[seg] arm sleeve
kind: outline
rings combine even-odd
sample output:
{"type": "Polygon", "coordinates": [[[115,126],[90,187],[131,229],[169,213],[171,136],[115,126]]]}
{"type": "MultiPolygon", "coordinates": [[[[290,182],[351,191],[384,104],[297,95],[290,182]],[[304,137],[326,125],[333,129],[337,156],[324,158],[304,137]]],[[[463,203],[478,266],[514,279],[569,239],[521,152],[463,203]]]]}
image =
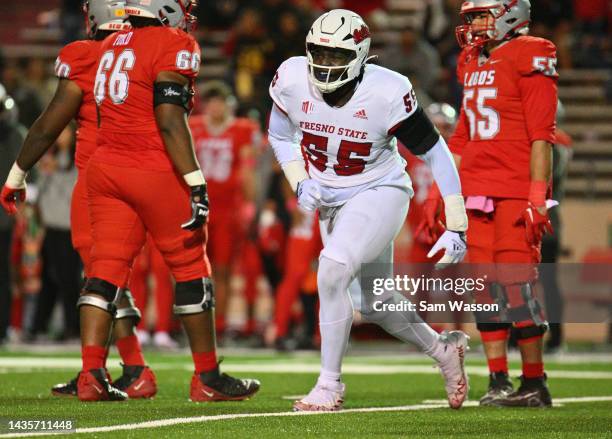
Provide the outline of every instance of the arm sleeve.
{"type": "Polygon", "coordinates": [[[557,100],[557,86],[556,82],[553,78],[542,75],[533,75],[522,77],[519,81],[519,87],[521,94],[527,129],[530,141],[543,140],[554,144],[555,139],[557,100]]]}
{"type": "Polygon", "coordinates": [[[440,135],[438,142],[424,154],[418,156],[427,163],[431,170],[435,181],[439,188],[441,195],[444,197],[451,195],[461,194],[461,185],[458,173],[452,156],[443,138],[440,135]]]}
{"type": "Polygon", "coordinates": [[[449,147],[451,152],[460,156],[463,154],[464,149],[466,145],[470,139],[469,130],[469,126],[467,118],[462,107],[460,114],[456,127],[452,135],[449,140],[449,147]]]}
{"type": "Polygon", "coordinates": [[[201,50],[198,44],[192,36],[184,32],[173,29],[163,29],[168,31],[165,35],[164,41],[157,43],[160,48],[158,55],[153,68],[153,79],[157,78],[158,74],[163,71],[176,72],[192,80],[198,76],[201,60],[201,50]]]}
{"type": "Polygon", "coordinates": [[[297,130],[290,120],[275,103],[270,114],[268,133],[268,138],[270,143],[273,148],[276,158],[281,167],[290,161],[303,160],[299,144],[297,130]]]}

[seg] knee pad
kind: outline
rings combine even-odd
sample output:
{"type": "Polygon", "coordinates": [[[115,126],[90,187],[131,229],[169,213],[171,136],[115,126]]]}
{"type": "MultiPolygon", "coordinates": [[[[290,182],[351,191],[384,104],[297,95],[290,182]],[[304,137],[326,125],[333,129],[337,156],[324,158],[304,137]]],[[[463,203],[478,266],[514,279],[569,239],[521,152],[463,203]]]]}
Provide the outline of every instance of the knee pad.
{"type": "Polygon", "coordinates": [[[512,327],[511,323],[503,323],[495,322],[491,323],[479,322],[477,324],[477,329],[481,332],[494,332],[499,331],[508,330],[512,327]]]}
{"type": "Polygon", "coordinates": [[[538,325],[523,326],[519,327],[515,326],[514,331],[518,343],[520,344],[522,341],[536,337],[540,337],[545,334],[548,329],[548,323],[543,323],[538,325]]]}
{"type": "Polygon", "coordinates": [[[175,294],[175,304],[173,308],[174,313],[178,315],[183,315],[194,314],[210,310],[214,308],[214,289],[212,281],[208,278],[202,278],[194,280],[176,283],[175,294]]]}
{"type": "Polygon", "coordinates": [[[77,302],[77,308],[86,305],[97,307],[106,311],[114,317],[116,315],[118,303],[121,299],[123,290],[119,287],[107,281],[97,278],[88,278],[83,289],[87,292],[80,296],[77,302]],[[92,293],[104,297],[102,298],[88,294],[86,293],[92,293]]]}
{"type": "Polygon", "coordinates": [[[548,325],[544,318],[542,310],[533,290],[531,283],[522,283],[524,284],[498,285],[496,289],[496,297],[495,301],[500,304],[500,321],[517,324],[522,327],[548,325]]]}
{"type": "Polygon", "coordinates": [[[122,295],[119,305],[121,307],[117,309],[115,317],[116,320],[130,318],[134,320],[134,325],[136,325],[140,322],[141,318],[141,314],[140,310],[136,306],[133,297],[130,291],[124,288],[122,295]],[[125,301],[127,301],[127,306],[123,306],[125,301]]]}

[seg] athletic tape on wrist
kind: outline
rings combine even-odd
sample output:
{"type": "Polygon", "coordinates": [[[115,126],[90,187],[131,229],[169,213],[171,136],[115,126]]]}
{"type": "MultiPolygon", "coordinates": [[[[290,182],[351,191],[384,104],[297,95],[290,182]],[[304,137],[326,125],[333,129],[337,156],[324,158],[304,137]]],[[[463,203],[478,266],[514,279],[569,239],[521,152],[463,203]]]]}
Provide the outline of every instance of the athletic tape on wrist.
{"type": "Polygon", "coordinates": [[[460,194],[455,194],[444,197],[446,221],[446,226],[448,230],[460,232],[466,232],[468,225],[467,216],[465,208],[463,196],[460,194]]]}
{"type": "Polygon", "coordinates": [[[21,189],[25,187],[25,180],[28,172],[23,171],[18,165],[16,161],[12,167],[7,177],[5,185],[12,189],[21,189]]]}
{"type": "Polygon", "coordinates": [[[188,186],[192,187],[194,186],[198,186],[206,184],[206,182],[202,172],[199,168],[196,170],[191,172],[187,174],[184,174],[183,177],[188,186]]]}

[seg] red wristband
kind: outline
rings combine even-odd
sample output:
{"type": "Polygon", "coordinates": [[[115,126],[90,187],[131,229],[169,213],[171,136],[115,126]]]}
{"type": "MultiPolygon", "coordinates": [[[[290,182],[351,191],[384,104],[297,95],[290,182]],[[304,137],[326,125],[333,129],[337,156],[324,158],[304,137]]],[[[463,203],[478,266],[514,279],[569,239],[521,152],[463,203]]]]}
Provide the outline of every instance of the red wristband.
{"type": "Polygon", "coordinates": [[[541,207],[546,205],[546,195],[548,187],[548,183],[544,181],[531,181],[530,188],[529,197],[528,199],[531,204],[536,207],[541,207]]]}

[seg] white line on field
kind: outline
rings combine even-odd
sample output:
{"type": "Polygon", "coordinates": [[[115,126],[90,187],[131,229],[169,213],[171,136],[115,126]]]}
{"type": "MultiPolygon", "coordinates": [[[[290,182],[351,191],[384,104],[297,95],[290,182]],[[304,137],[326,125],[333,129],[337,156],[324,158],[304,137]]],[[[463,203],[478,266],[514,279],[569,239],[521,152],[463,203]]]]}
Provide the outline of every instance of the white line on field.
{"type": "MultiPolygon", "coordinates": [[[[223,364],[223,370],[232,373],[284,373],[288,374],[309,373],[319,373],[319,364],[315,363],[298,361],[283,361],[252,363],[233,363],[229,361],[223,364]]],[[[36,369],[47,371],[51,369],[72,369],[76,372],[81,366],[81,360],[77,358],[47,358],[43,359],[31,357],[0,357],[0,373],[13,373],[25,370],[29,371],[36,369]]],[[[404,364],[389,365],[379,364],[359,364],[349,363],[343,365],[343,373],[348,374],[377,375],[391,375],[404,373],[421,374],[439,374],[438,370],[431,365],[404,364]]],[[[604,371],[576,370],[552,370],[546,372],[550,378],[574,379],[612,379],[612,372],[604,371]]],[[[156,370],[179,370],[192,371],[193,367],[192,363],[151,363],[152,368],[156,370]]],[[[488,376],[489,372],[486,366],[467,366],[468,374],[476,376],[488,376]]],[[[108,362],[110,368],[120,368],[119,359],[113,359],[108,362]]],[[[513,374],[519,374],[520,371],[511,370],[513,374]]]]}
{"type": "MultiPolygon", "coordinates": [[[[439,400],[427,400],[421,404],[386,407],[375,407],[348,409],[337,412],[284,412],[250,413],[203,416],[165,419],[138,423],[113,425],[104,427],[77,428],[75,433],[95,433],[142,429],[157,428],[175,425],[239,419],[244,418],[277,417],[311,416],[320,415],[332,415],[352,413],[363,413],[425,410],[443,408],[447,408],[446,400],[438,404],[439,400]]],[[[553,401],[556,403],[603,402],[612,401],[612,396],[599,396],[595,397],[580,397],[558,398],[553,401]]],[[[39,433],[19,434],[1,434],[0,438],[29,437],[35,436],[48,435],[48,431],[39,433]]],[[[478,401],[467,401],[463,407],[473,407],[478,406],[478,401]]]]}

